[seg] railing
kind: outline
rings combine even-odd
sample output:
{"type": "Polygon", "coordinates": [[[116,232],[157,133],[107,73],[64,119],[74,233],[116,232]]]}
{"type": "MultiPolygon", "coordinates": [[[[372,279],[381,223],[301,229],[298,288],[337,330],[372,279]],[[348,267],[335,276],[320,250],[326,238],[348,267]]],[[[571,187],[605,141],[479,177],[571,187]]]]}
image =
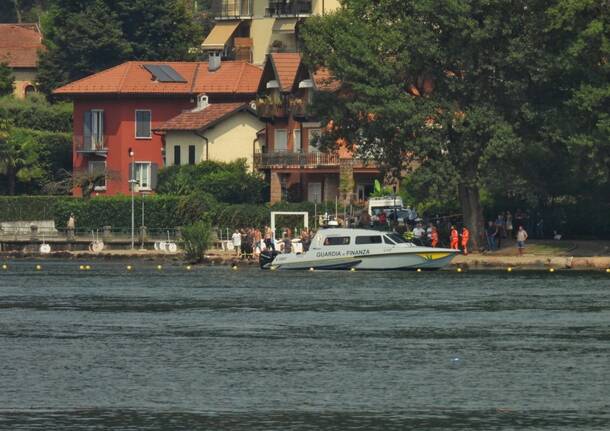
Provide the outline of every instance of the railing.
{"type": "Polygon", "coordinates": [[[334,167],[339,166],[339,156],[331,153],[313,152],[309,153],[291,152],[272,152],[268,153],[254,153],[254,163],[257,168],[286,167],[307,167],[311,168],[318,167],[334,167]]]}
{"type": "Polygon", "coordinates": [[[266,15],[270,17],[273,16],[293,16],[310,15],[312,12],[312,0],[270,0],[268,8],[266,8],[266,15]]]}
{"type": "Polygon", "coordinates": [[[106,155],[108,151],[107,144],[107,140],[106,135],[100,138],[93,136],[85,138],[84,136],[80,135],[74,135],[73,139],[76,151],[76,152],[81,153],[90,153],[100,155],[106,155]]]}
{"type": "Polygon", "coordinates": [[[252,17],[252,0],[213,0],[211,8],[211,14],[218,19],[233,19],[243,17],[252,17]]]}
{"type": "Polygon", "coordinates": [[[281,118],[286,116],[286,107],[284,102],[278,102],[272,101],[265,99],[260,99],[255,102],[256,104],[256,109],[258,116],[264,119],[281,118]]]}
{"type": "Polygon", "coordinates": [[[295,119],[307,119],[307,107],[306,103],[304,99],[295,97],[289,100],[289,106],[290,112],[295,119]]]}

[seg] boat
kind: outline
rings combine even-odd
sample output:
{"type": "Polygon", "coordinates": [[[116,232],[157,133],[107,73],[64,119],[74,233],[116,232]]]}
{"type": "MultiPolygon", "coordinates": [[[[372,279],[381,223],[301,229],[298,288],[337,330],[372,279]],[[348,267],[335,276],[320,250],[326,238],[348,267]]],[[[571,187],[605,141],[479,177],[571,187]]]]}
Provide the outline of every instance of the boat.
{"type": "Polygon", "coordinates": [[[281,270],[338,269],[379,270],[426,269],[439,269],[448,265],[460,250],[419,246],[407,241],[397,233],[367,229],[328,228],[319,230],[312,240],[308,251],[301,253],[280,253],[276,251],[266,250],[260,254],[260,265],[262,269],[281,270]]]}

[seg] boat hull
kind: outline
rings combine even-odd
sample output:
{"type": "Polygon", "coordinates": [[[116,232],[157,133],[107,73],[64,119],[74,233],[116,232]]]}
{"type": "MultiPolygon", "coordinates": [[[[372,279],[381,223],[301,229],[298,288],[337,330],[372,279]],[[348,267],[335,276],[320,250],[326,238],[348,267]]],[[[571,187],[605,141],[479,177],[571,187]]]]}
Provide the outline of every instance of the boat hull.
{"type": "Polygon", "coordinates": [[[439,269],[449,265],[451,261],[459,252],[455,250],[426,249],[422,247],[419,251],[383,253],[355,257],[321,258],[313,259],[306,254],[300,255],[279,255],[274,260],[262,268],[280,270],[333,269],[381,270],[428,269],[439,269]]]}

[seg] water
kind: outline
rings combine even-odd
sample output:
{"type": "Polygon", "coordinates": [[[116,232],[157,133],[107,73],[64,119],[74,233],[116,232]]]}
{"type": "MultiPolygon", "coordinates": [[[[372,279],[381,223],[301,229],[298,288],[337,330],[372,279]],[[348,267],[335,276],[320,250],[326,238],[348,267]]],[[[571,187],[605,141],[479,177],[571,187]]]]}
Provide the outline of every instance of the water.
{"type": "Polygon", "coordinates": [[[251,430],[375,429],[478,430],[503,429],[610,430],[610,276],[604,273],[472,272],[266,272],[253,268],[206,267],[188,271],[177,265],[159,271],[152,265],[138,264],[130,274],[122,264],[92,262],[92,271],[78,271],[78,262],[44,262],[42,271],[34,271],[34,262],[12,262],[9,271],[0,271],[0,430],[97,430],[101,429],[144,430],[244,429],[251,430]]]}

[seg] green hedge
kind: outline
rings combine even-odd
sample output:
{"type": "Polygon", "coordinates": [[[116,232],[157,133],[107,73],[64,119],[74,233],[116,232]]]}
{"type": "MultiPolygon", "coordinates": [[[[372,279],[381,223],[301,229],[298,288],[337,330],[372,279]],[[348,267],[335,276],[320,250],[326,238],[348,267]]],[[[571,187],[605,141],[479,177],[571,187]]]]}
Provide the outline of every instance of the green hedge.
{"type": "MultiPolygon", "coordinates": [[[[213,225],[221,228],[252,227],[261,227],[270,224],[270,211],[308,211],[313,218],[314,212],[314,205],[310,203],[281,203],[273,205],[263,204],[235,204],[219,203],[209,194],[198,193],[187,196],[157,195],[135,197],[135,218],[137,227],[141,222],[142,198],[144,202],[145,225],[151,229],[171,228],[193,224],[206,215],[213,225]]],[[[0,196],[0,221],[54,219],[57,228],[64,228],[71,213],[75,215],[78,230],[96,230],[108,225],[116,229],[128,229],[131,225],[131,196],[95,197],[90,199],[74,198],[67,196],[18,196],[12,197],[0,196]]],[[[293,227],[302,225],[302,218],[298,216],[285,216],[278,220],[278,225],[293,227]]],[[[334,212],[334,204],[318,204],[317,213],[323,213],[325,208],[330,212],[334,212]]]]}
{"type": "Polygon", "coordinates": [[[72,200],[72,198],[67,196],[0,196],[0,221],[4,222],[17,221],[49,220],[54,219],[56,205],[60,202],[72,200]]]}

